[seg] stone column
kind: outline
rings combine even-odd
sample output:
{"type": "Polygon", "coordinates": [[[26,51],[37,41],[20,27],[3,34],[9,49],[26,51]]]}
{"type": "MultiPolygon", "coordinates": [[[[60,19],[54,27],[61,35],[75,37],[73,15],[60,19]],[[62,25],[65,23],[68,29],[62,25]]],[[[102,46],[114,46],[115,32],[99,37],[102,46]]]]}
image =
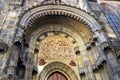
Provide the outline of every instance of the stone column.
{"type": "Polygon", "coordinates": [[[19,51],[20,51],[18,47],[15,45],[14,45],[10,47],[8,51],[9,55],[9,61],[8,65],[7,74],[14,74],[15,73],[15,69],[17,65],[19,56],[19,51]]]}
{"type": "Polygon", "coordinates": [[[109,49],[104,51],[105,53],[105,57],[106,55],[107,61],[109,66],[112,71],[111,71],[113,75],[114,68],[118,66],[117,60],[115,58],[113,54],[115,54],[113,50],[110,49],[112,48],[109,49]]]}
{"type": "Polygon", "coordinates": [[[14,42],[18,42],[16,41],[22,42],[23,34],[24,30],[20,28],[18,28],[16,34],[16,36],[14,42]]]}
{"type": "Polygon", "coordinates": [[[25,10],[29,9],[28,8],[28,0],[25,0],[25,10]]]}
{"type": "Polygon", "coordinates": [[[98,56],[100,56],[99,52],[96,46],[92,46],[91,50],[92,54],[90,55],[93,55],[95,61],[96,60],[98,59],[98,56]]]}
{"type": "Polygon", "coordinates": [[[88,67],[87,65],[88,73],[88,77],[89,75],[88,80],[96,80],[94,78],[93,71],[91,66],[91,62],[92,61],[88,60],[88,67]]]}
{"type": "Polygon", "coordinates": [[[84,62],[84,66],[86,69],[85,73],[86,75],[86,79],[89,80],[96,80],[94,78],[93,71],[91,66],[91,62],[88,60],[84,62]]]}
{"type": "Polygon", "coordinates": [[[26,67],[25,78],[23,79],[28,80],[32,80],[32,76],[33,66],[34,65],[33,60],[33,54],[32,53],[28,53],[28,59],[26,63],[26,67]]]}
{"type": "Polygon", "coordinates": [[[116,54],[111,50],[107,51],[106,52],[105,54],[106,54],[110,64],[113,69],[115,67],[118,66],[118,64],[113,54],[116,54]]]}

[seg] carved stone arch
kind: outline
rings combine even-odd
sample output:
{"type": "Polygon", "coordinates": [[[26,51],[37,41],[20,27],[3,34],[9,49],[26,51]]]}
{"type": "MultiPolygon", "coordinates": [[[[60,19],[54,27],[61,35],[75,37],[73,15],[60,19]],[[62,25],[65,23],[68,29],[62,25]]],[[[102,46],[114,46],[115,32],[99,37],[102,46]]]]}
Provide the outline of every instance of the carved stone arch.
{"type": "MultiPolygon", "coordinates": [[[[36,21],[40,20],[41,19],[46,16],[64,16],[77,20],[79,22],[81,22],[88,27],[88,28],[92,33],[97,34],[97,32],[101,30],[101,27],[95,19],[91,16],[83,11],[82,11],[79,9],[75,7],[73,7],[66,5],[58,4],[60,5],[50,4],[45,4],[47,5],[42,5],[34,7],[30,9],[26,12],[25,12],[19,21],[19,25],[23,30],[24,28],[24,33],[28,28],[33,27],[34,27],[36,21]]],[[[99,35],[96,36],[99,37],[99,35]]],[[[16,38],[17,40],[17,37],[16,38]]]]}
{"type": "MultiPolygon", "coordinates": [[[[74,39],[75,39],[76,43],[80,45],[81,44],[77,42],[82,41],[82,40],[78,38],[80,38],[79,35],[74,35],[74,33],[68,30],[67,29],[62,31],[60,30],[52,29],[54,30],[44,29],[47,31],[41,32],[41,30],[37,32],[35,33],[37,34],[33,34],[35,35],[31,38],[30,45],[30,49],[35,49],[35,48],[34,44],[35,46],[37,42],[37,45],[39,43],[41,43],[36,40],[38,39],[40,35],[44,35],[43,34],[48,32],[51,31],[56,31],[64,33],[70,36],[74,39]],[[76,37],[75,38],[75,36],[76,36],[76,37]]],[[[83,47],[85,47],[84,43],[83,45],[82,43],[83,47]]],[[[33,53],[32,51],[31,53],[33,53]]],[[[41,45],[39,45],[39,46],[40,46],[41,45]]]]}
{"type": "MultiPolygon", "coordinates": [[[[41,20],[45,17],[51,16],[55,17],[56,16],[60,16],[70,18],[79,22],[80,23],[84,24],[87,28],[88,29],[92,32],[90,33],[94,33],[95,35],[95,37],[100,37],[97,39],[101,39],[99,40],[103,42],[100,43],[102,43],[106,41],[106,38],[101,30],[101,26],[98,23],[93,17],[77,8],[65,5],[60,5],[62,4],[58,5],[48,4],[46,5],[38,6],[31,9],[24,14],[20,20],[19,25],[23,30],[24,28],[24,32],[29,29],[31,29],[31,27],[35,27],[36,29],[35,24],[37,20],[43,21],[41,20]]],[[[32,37],[33,38],[29,39],[33,41],[30,41],[30,45],[29,49],[30,53],[34,53],[34,49],[38,49],[39,48],[35,48],[35,44],[37,43],[36,41],[38,37],[41,33],[39,32],[45,32],[44,30],[40,30],[42,31],[35,31],[35,33],[31,35],[32,37]]],[[[47,31],[51,30],[49,29],[45,31],[47,32],[47,31]]],[[[36,26],[39,28],[42,28],[38,26],[36,26]]],[[[86,47],[86,45],[82,45],[85,47],[86,47]]],[[[90,42],[89,42],[90,44],[89,45],[92,43],[90,42]]],[[[84,53],[86,53],[85,50],[84,53]]],[[[67,29],[69,29],[68,27],[67,29]]],[[[91,40],[93,40],[92,38],[91,40]]]]}
{"type": "MultiPolygon", "coordinates": [[[[36,26],[38,29],[34,31],[35,30],[31,29],[33,27],[33,25],[30,29],[32,30],[33,33],[32,34],[30,33],[31,34],[26,33],[30,36],[31,36],[31,38],[27,40],[30,40],[29,43],[31,49],[35,49],[35,46],[34,46],[37,41],[37,40],[39,36],[40,35],[50,31],[60,31],[70,35],[77,40],[78,43],[80,41],[78,38],[81,36],[84,37],[84,39],[80,39],[84,41],[88,41],[90,40],[85,37],[84,36],[86,35],[77,27],[82,27],[72,23],[76,23],[74,22],[76,21],[72,22],[69,20],[67,20],[64,18],[70,19],[68,17],[64,17],[62,18],[66,20],[63,21],[59,21],[62,23],[58,23],[56,24],[61,26],[57,29],[52,28],[54,29],[52,29],[48,26],[50,25],[46,25],[44,22],[45,22],[44,19],[42,19],[43,23],[44,24],[39,25],[41,26],[36,26]],[[70,30],[68,30],[70,29],[65,27],[65,29],[63,24],[65,24],[63,23],[67,24],[72,27],[76,29],[76,30],[80,30],[79,31],[80,36],[78,35],[74,34],[74,32],[73,32],[70,30]],[[63,26],[63,28],[60,27],[63,26]],[[48,28],[45,27],[47,26],[48,28]]],[[[88,31],[87,32],[91,33],[89,34],[94,34],[87,28],[88,27],[84,25],[84,26],[88,31]]],[[[47,22],[49,22],[48,20],[47,22]]],[[[81,24],[83,24],[82,22],[81,24]]],[[[28,29],[27,31],[29,31],[28,29]]],[[[91,36],[92,38],[92,35],[91,36]]]]}
{"type": "MultiPolygon", "coordinates": [[[[41,20],[43,17],[48,16],[63,16],[71,18],[78,21],[79,22],[83,24],[88,27],[88,28],[91,32],[95,34],[95,37],[100,37],[99,39],[100,39],[104,42],[101,37],[99,35],[100,33],[98,32],[101,31],[101,27],[98,23],[93,17],[94,16],[91,16],[85,12],[75,7],[73,7],[66,5],[58,4],[60,5],[50,4],[45,4],[47,5],[42,5],[34,7],[25,12],[19,21],[19,27],[21,27],[24,31],[24,32],[30,28],[33,27],[35,27],[36,21],[41,20]]],[[[103,34],[101,34],[104,38],[106,41],[106,39],[103,34]]],[[[94,34],[93,37],[94,39],[94,34]]],[[[92,38],[91,40],[93,40],[92,38]]]]}
{"type": "Polygon", "coordinates": [[[81,10],[74,7],[72,7],[65,5],[54,5],[50,4],[52,5],[44,5],[36,7],[27,11],[22,17],[19,23],[19,24],[22,28],[26,29],[29,27],[27,26],[32,26],[35,21],[40,18],[44,16],[51,15],[61,15],[70,17],[84,23],[85,25],[89,26],[89,27],[92,31],[93,32],[97,30],[100,30],[101,28],[99,24],[98,25],[98,21],[97,23],[94,18],[86,13],[82,11],[81,10]]]}
{"type": "Polygon", "coordinates": [[[62,62],[54,61],[56,62],[52,62],[46,65],[43,69],[39,76],[39,80],[47,80],[48,77],[53,73],[57,71],[65,75],[65,77],[69,80],[79,80],[78,76],[76,74],[73,69],[64,63],[62,62]],[[53,65],[54,65],[54,66],[53,67],[53,65]]]}

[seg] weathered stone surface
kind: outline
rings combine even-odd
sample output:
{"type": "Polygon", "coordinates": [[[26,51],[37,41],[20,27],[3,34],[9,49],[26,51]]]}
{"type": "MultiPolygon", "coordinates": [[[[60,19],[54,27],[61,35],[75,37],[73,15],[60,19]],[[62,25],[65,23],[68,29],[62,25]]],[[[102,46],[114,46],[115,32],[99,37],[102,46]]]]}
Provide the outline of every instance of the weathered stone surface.
{"type": "MultiPolygon", "coordinates": [[[[59,73],[66,77],[67,80],[120,80],[119,75],[120,77],[120,51],[119,46],[120,34],[120,25],[119,21],[120,17],[119,18],[120,13],[119,6],[120,4],[112,0],[113,4],[110,1],[98,0],[98,3],[91,0],[7,0],[1,0],[0,3],[0,18],[0,80],[48,80],[57,74],[57,78],[61,77],[56,73],[59,73]]],[[[50,79],[53,80],[55,79],[50,79]]]]}

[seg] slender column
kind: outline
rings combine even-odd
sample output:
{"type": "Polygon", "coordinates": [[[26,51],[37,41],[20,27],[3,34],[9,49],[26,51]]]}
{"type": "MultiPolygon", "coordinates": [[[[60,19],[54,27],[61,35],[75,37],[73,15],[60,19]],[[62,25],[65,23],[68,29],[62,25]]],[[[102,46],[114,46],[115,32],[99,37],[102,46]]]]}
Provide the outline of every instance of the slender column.
{"type": "Polygon", "coordinates": [[[28,9],[28,0],[25,0],[25,9],[28,9]]]}
{"type": "Polygon", "coordinates": [[[16,36],[14,40],[15,42],[20,41],[18,42],[22,42],[23,34],[23,32],[24,30],[20,28],[19,27],[16,31],[16,36]]]}
{"type": "Polygon", "coordinates": [[[15,72],[15,68],[16,68],[19,56],[19,48],[15,45],[13,46],[11,46],[8,53],[10,54],[9,57],[9,63],[8,67],[7,74],[14,74],[15,72]]]}
{"type": "MultiPolygon", "coordinates": [[[[91,64],[88,65],[89,77],[92,78],[87,80],[96,80],[94,78],[93,71],[91,65],[91,64]]],[[[89,62],[90,62],[90,61],[89,60],[89,62]]]]}
{"type": "Polygon", "coordinates": [[[98,56],[100,56],[99,52],[96,46],[92,46],[91,51],[95,61],[96,60],[98,59],[98,56]]]}
{"type": "Polygon", "coordinates": [[[110,48],[110,50],[106,50],[105,53],[105,55],[107,59],[109,66],[111,69],[113,73],[113,69],[117,66],[118,66],[117,60],[116,62],[114,55],[113,57],[114,52],[114,50],[113,52],[110,48]]]}
{"type": "Polygon", "coordinates": [[[95,80],[94,77],[93,72],[90,61],[88,60],[83,63],[85,63],[84,66],[86,70],[85,72],[86,76],[86,79],[89,80],[95,80]]]}
{"type": "Polygon", "coordinates": [[[32,75],[33,67],[34,63],[33,65],[33,60],[32,55],[33,57],[32,53],[28,53],[28,61],[26,63],[26,69],[25,76],[25,80],[32,80],[32,75]]]}

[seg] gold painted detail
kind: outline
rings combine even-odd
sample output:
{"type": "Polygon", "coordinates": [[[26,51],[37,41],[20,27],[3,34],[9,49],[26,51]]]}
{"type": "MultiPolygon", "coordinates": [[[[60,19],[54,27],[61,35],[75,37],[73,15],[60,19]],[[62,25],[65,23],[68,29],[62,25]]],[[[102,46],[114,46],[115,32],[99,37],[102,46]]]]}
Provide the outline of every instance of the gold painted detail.
{"type": "Polygon", "coordinates": [[[55,36],[49,36],[42,40],[44,41],[41,41],[40,46],[40,55],[38,55],[42,58],[75,58],[74,51],[74,47],[73,47],[71,42],[65,38],[58,35],[53,35],[55,36]]]}

